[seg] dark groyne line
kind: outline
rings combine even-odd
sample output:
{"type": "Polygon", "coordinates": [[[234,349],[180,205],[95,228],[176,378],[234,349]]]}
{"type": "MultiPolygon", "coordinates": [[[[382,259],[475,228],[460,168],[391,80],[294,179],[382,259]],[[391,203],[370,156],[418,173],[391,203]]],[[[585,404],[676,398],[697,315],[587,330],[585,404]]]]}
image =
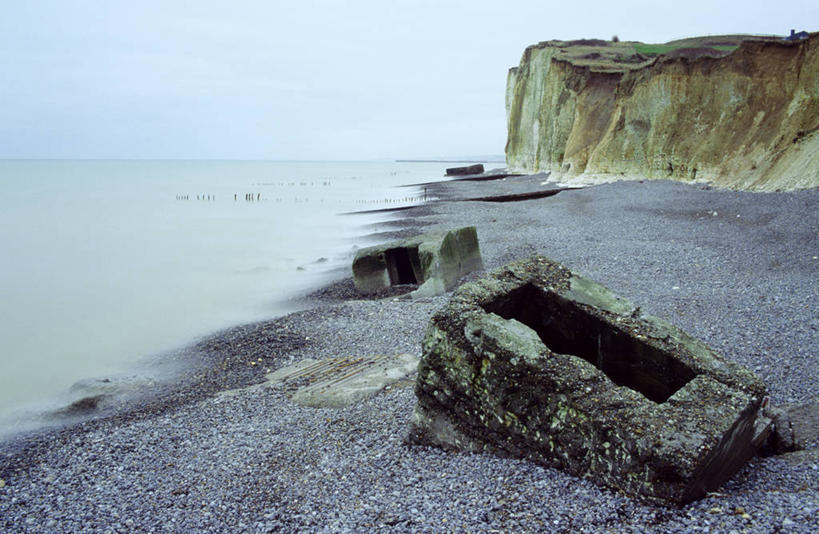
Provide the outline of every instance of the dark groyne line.
{"type": "Polygon", "coordinates": [[[421,204],[410,206],[406,206],[387,208],[376,209],[370,210],[366,210],[347,212],[339,213],[339,215],[349,216],[350,215],[362,215],[369,214],[386,213],[406,211],[416,209],[430,204],[436,202],[435,200],[431,200],[421,204]]]}
{"type": "Polygon", "coordinates": [[[498,174],[487,174],[475,175],[447,180],[441,180],[419,183],[402,185],[397,187],[413,187],[426,186],[456,182],[477,182],[501,180],[509,177],[528,176],[530,175],[519,173],[500,173],[498,174]]]}
{"type": "Polygon", "coordinates": [[[514,194],[489,196],[485,197],[478,197],[462,199],[464,201],[487,202],[495,202],[497,203],[522,201],[549,197],[571,188],[560,188],[557,189],[514,194]]]}
{"type": "Polygon", "coordinates": [[[524,174],[518,173],[501,173],[503,174],[489,175],[480,175],[468,177],[460,178],[450,181],[471,181],[476,182],[487,181],[500,180],[505,178],[510,177],[524,176],[524,174]]]}

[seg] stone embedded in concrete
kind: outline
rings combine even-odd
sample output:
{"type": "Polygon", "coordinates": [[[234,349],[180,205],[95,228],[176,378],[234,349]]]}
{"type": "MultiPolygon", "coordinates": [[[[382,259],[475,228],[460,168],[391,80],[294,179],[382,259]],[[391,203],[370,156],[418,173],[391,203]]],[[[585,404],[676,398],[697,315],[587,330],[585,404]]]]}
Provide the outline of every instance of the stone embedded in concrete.
{"type": "Polygon", "coordinates": [[[374,292],[395,285],[419,285],[418,289],[413,292],[412,296],[428,296],[442,293],[452,288],[459,278],[472,271],[483,268],[477,234],[475,227],[464,227],[458,229],[428,233],[404,240],[392,242],[360,250],[356,255],[352,267],[355,287],[363,292],[374,292]]]}
{"type": "Polygon", "coordinates": [[[393,384],[408,377],[416,371],[419,357],[409,354],[343,357],[320,360],[307,359],[269,374],[266,379],[273,384],[282,384],[286,393],[294,402],[305,406],[339,408],[347,406],[372,396],[393,384]]]}
{"type": "Polygon", "coordinates": [[[460,167],[446,168],[446,176],[454,176],[471,175],[480,174],[484,172],[484,168],[483,164],[475,164],[473,165],[460,167]]]}
{"type": "Polygon", "coordinates": [[[641,313],[640,309],[603,287],[541,256],[511,264],[480,280],[460,286],[446,307],[433,316],[424,341],[416,387],[417,403],[411,423],[410,441],[456,450],[485,451],[533,460],[605,484],[646,500],[682,504],[698,498],[724,483],[756,452],[751,442],[755,435],[754,425],[766,390],[760,380],[748,370],[727,360],[666,321],[641,313]]]}

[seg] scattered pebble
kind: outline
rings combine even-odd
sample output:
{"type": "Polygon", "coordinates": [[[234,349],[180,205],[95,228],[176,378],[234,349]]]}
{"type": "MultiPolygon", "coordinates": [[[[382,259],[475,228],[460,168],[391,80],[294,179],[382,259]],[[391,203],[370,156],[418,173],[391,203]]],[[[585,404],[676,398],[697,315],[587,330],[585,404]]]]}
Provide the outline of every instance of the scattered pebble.
{"type": "MultiPolygon", "coordinates": [[[[415,400],[410,381],[345,409],[310,409],[293,404],[275,387],[264,383],[264,373],[305,359],[334,357],[344,354],[417,353],[430,316],[447,302],[447,295],[423,299],[341,300],[354,293],[348,280],[316,293],[312,308],[283,318],[234,328],[197,343],[187,355],[191,376],[179,386],[122,413],[0,443],[0,532],[361,532],[378,531],[401,532],[819,532],[816,463],[789,463],[777,457],[756,458],[718,491],[680,509],[645,504],[549,467],[485,454],[458,454],[404,443],[415,400]]],[[[819,219],[819,190],[759,195],[693,187],[677,183],[649,181],[606,185],[564,192],[546,199],[506,204],[440,202],[410,223],[433,227],[476,224],[487,269],[538,251],[604,284],[648,312],[671,321],[735,361],[763,372],[773,404],[817,400],[819,332],[815,265],[804,253],[805,247],[815,247],[819,219]],[[698,219],[708,206],[743,213],[742,224],[698,219]],[[684,279],[687,293],[668,296],[667,288],[684,279]]],[[[473,197],[487,187],[463,182],[429,188],[441,198],[473,197]]],[[[526,177],[510,178],[505,187],[523,187],[526,177]]]]}

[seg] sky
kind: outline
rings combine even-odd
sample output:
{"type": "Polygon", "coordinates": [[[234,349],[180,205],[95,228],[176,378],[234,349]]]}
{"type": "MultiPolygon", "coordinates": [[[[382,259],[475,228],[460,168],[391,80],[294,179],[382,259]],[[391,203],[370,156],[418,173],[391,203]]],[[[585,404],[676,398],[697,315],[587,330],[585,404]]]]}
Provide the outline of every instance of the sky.
{"type": "Polygon", "coordinates": [[[507,68],[517,65],[526,46],[549,39],[607,38],[659,42],[699,35],[741,33],[786,35],[791,28],[817,31],[819,2],[796,0],[786,2],[693,0],[683,2],[638,0],[566,2],[533,1],[375,0],[163,0],[33,0],[4,3],[0,26],[0,158],[118,158],[336,160],[428,158],[502,154],[506,136],[504,97],[507,68]]]}

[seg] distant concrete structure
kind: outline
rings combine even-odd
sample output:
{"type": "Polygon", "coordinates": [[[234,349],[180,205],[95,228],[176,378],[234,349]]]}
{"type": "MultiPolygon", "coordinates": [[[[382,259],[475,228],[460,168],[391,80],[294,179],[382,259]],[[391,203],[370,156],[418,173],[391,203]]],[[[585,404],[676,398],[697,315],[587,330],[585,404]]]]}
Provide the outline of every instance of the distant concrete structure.
{"type": "Polygon", "coordinates": [[[483,164],[477,164],[469,166],[448,168],[446,170],[446,176],[456,176],[469,175],[480,174],[484,172],[484,168],[483,164]]]}
{"type": "Polygon", "coordinates": [[[451,289],[460,277],[472,271],[483,269],[476,228],[473,226],[424,234],[406,240],[396,241],[360,250],[356,255],[352,267],[355,287],[366,294],[397,285],[419,285],[418,289],[411,294],[416,297],[439,294],[451,289]]]}

